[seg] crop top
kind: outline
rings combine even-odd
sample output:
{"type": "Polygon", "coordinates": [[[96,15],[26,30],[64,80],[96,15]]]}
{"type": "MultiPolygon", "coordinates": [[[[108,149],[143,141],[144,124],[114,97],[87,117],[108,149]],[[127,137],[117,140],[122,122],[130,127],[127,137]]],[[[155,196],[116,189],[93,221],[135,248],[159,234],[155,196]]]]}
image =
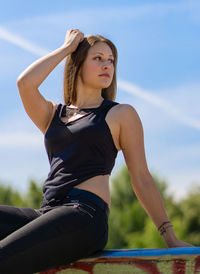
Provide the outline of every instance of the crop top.
{"type": "Polygon", "coordinates": [[[47,152],[50,165],[50,171],[47,178],[44,183],[43,188],[43,205],[48,203],[51,201],[63,199],[66,195],[73,187],[90,178],[99,175],[110,174],[113,168],[118,151],[114,143],[109,126],[105,120],[106,114],[111,108],[119,103],[106,99],[104,99],[100,106],[96,108],[82,108],[85,114],[78,119],[65,123],[60,118],[66,116],[66,113],[68,106],[64,104],[58,104],[55,113],[48,129],[44,137],[45,147],[47,152]]]}

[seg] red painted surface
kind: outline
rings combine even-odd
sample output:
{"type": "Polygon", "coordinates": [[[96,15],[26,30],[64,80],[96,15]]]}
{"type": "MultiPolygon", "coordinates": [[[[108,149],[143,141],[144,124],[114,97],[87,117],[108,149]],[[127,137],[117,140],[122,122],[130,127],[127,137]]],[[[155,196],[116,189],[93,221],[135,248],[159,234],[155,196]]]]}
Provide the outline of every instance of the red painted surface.
{"type": "Polygon", "coordinates": [[[195,267],[194,274],[200,273],[200,256],[198,256],[195,260],[195,267]]]}
{"type": "Polygon", "coordinates": [[[173,274],[185,274],[185,272],[186,262],[184,261],[180,261],[182,260],[173,262],[173,274]]]}

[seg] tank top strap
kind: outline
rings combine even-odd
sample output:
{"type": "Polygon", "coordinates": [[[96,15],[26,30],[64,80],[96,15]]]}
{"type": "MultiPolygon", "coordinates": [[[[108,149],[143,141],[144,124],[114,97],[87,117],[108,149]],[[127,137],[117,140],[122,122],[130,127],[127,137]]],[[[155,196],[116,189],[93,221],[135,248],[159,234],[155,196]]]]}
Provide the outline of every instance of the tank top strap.
{"type": "Polygon", "coordinates": [[[105,119],[106,115],[111,108],[116,105],[120,103],[115,102],[111,100],[105,99],[104,103],[101,107],[100,109],[101,117],[102,115],[105,119]]]}
{"type": "Polygon", "coordinates": [[[60,104],[57,105],[55,113],[56,118],[61,118],[63,116],[65,108],[65,105],[60,103],[60,104]]]}

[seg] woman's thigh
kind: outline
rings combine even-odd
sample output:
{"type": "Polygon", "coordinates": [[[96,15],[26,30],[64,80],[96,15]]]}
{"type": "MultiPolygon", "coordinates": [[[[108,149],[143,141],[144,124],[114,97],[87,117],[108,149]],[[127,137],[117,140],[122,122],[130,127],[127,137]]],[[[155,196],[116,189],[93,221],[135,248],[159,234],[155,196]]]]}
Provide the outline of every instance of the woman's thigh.
{"type": "Polygon", "coordinates": [[[0,205],[0,240],[4,239],[6,237],[10,234],[23,226],[29,222],[40,216],[41,214],[35,210],[31,208],[21,208],[12,206],[4,205],[0,205]]]}
{"type": "Polygon", "coordinates": [[[37,272],[53,267],[70,263],[84,257],[88,256],[94,252],[103,249],[107,241],[107,223],[103,212],[99,208],[93,207],[83,206],[79,204],[75,205],[65,205],[56,207],[53,209],[48,211],[19,229],[0,242],[0,273],[4,273],[8,274],[15,273],[25,274],[37,272]]]}

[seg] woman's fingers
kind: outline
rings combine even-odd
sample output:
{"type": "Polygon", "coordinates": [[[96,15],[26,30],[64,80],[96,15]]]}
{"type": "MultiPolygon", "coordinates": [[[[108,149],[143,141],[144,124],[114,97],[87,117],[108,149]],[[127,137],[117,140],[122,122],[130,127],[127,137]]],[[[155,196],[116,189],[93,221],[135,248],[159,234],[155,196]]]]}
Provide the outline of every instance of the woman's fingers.
{"type": "Polygon", "coordinates": [[[78,29],[70,29],[72,30],[68,30],[65,38],[64,45],[65,46],[69,47],[71,49],[71,53],[75,51],[78,46],[78,44],[84,40],[84,34],[78,29]]]}

